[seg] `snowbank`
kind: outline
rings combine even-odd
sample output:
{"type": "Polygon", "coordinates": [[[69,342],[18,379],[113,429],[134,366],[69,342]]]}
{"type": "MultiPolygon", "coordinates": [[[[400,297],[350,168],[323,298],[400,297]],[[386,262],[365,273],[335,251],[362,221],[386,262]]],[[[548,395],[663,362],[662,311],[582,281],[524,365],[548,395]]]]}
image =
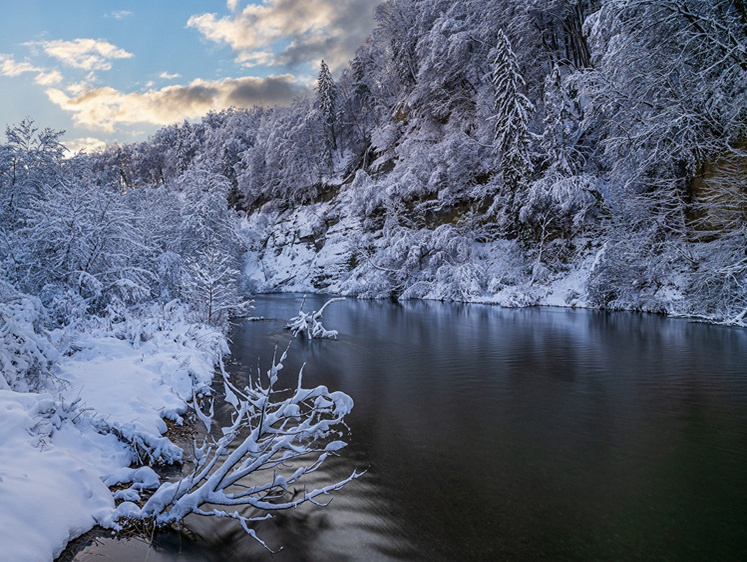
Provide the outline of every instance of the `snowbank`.
{"type": "Polygon", "coordinates": [[[97,524],[108,526],[114,506],[112,494],[105,484],[121,480],[122,471],[134,462],[160,458],[168,462],[181,459],[181,451],[163,435],[166,429],[163,417],[180,424],[193,394],[207,388],[211,381],[215,360],[227,349],[224,337],[208,328],[177,322],[168,328],[153,331],[144,341],[131,341],[115,331],[98,330],[77,336],[72,343],[73,354],[62,358],[55,373],[62,384],[62,393],[21,393],[10,390],[0,390],[0,506],[0,540],[2,559],[10,562],[52,560],[62,552],[68,542],[97,524]]]}

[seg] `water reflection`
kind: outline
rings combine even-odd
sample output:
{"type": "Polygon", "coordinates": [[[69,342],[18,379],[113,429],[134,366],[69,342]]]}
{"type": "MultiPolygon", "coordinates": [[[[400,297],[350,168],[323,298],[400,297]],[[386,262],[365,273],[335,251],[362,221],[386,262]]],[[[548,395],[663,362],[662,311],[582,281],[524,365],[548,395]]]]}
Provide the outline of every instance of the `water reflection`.
{"type": "MultiPolygon", "coordinates": [[[[327,509],[299,509],[256,529],[273,545],[285,545],[278,560],[469,559],[658,559],[735,559],[747,549],[747,366],[747,335],[745,331],[635,314],[548,309],[505,310],[493,307],[422,302],[400,303],[350,300],[331,305],[325,312],[324,326],[340,331],[340,341],[294,341],[285,371],[290,382],[305,361],[306,385],[323,384],[349,393],[357,403],[347,422],[352,430],[350,447],[342,458],[314,476],[319,480],[345,478],[353,467],[369,467],[367,475],[338,493],[327,509]]],[[[258,298],[256,315],[276,319],[243,324],[233,333],[233,357],[245,365],[268,365],[275,345],[283,348],[290,339],[282,324],[297,313],[300,296],[280,295],[258,298]]],[[[192,533],[220,560],[240,560],[267,555],[239,529],[204,519],[190,518],[192,533]]],[[[326,298],[309,297],[305,309],[319,308],[326,298]]],[[[247,376],[245,366],[233,376],[247,376]]]]}

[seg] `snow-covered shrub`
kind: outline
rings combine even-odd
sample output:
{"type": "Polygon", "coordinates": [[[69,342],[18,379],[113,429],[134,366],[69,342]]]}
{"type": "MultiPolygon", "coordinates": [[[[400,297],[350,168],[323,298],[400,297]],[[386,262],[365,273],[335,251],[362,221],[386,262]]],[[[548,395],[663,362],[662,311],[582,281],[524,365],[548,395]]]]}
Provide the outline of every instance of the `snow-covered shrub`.
{"type": "Polygon", "coordinates": [[[40,293],[39,297],[46,311],[46,317],[51,326],[58,327],[69,325],[74,325],[86,317],[88,306],[86,301],[78,292],[62,283],[57,282],[45,285],[40,293]]]}
{"type": "Polygon", "coordinates": [[[678,273],[687,267],[686,251],[682,244],[677,244],[672,240],[664,242],[655,224],[649,228],[611,237],[599,253],[589,278],[588,291],[590,302],[595,306],[616,309],[630,309],[651,312],[668,312],[671,305],[667,288],[677,285],[678,273]]]}
{"type": "Polygon", "coordinates": [[[196,255],[187,259],[182,279],[181,291],[185,299],[196,312],[198,321],[218,325],[224,324],[230,316],[241,316],[246,314],[251,307],[251,301],[239,294],[239,288],[238,284],[239,272],[232,264],[237,260],[234,256],[228,255],[213,247],[209,247],[196,253],[196,255]]]}
{"type": "Polygon", "coordinates": [[[558,260],[557,253],[567,247],[574,237],[585,229],[593,228],[597,222],[597,202],[596,179],[586,175],[565,177],[555,173],[551,174],[531,183],[524,197],[519,213],[519,221],[526,230],[527,238],[531,241],[530,252],[534,256],[533,281],[542,281],[548,265],[558,260]],[[552,242],[558,239],[564,243],[553,252],[552,242]]]}
{"type": "Polygon", "coordinates": [[[42,325],[44,311],[40,299],[19,293],[5,281],[0,280],[0,389],[11,389],[22,392],[42,389],[50,383],[52,376],[51,369],[57,358],[57,353],[42,325]]]}
{"type": "Polygon", "coordinates": [[[585,227],[592,226],[596,211],[595,206],[598,196],[595,178],[585,175],[566,177],[553,174],[533,182],[527,191],[520,210],[519,219],[532,233],[532,237],[541,242],[546,241],[550,238],[561,237],[570,238],[585,227]]]}
{"type": "Polygon", "coordinates": [[[697,265],[688,276],[690,283],[687,289],[692,298],[692,302],[686,312],[707,317],[716,320],[732,320],[739,318],[735,323],[744,323],[744,312],[747,308],[747,258],[744,251],[747,246],[747,229],[730,233],[707,244],[697,244],[693,250],[693,260],[697,265]]]}

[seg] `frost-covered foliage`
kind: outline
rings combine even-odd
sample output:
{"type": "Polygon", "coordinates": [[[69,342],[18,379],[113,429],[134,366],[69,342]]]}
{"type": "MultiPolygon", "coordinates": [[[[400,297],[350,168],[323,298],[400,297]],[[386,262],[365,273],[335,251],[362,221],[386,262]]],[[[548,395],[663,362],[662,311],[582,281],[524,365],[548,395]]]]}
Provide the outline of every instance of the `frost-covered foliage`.
{"type": "MultiPolygon", "coordinates": [[[[335,290],[360,295],[500,301],[510,278],[532,303],[543,285],[573,274],[586,304],[654,309],[726,319],[739,313],[747,296],[740,250],[744,225],[744,172],[747,120],[746,12],[743,1],[726,0],[464,0],[388,0],[376,9],[376,27],[344,69],[321,64],[315,93],[286,107],[239,109],[207,114],[200,122],[166,126],[145,143],[112,147],[77,164],[63,162],[54,131],[37,132],[29,122],[13,129],[0,156],[4,223],[0,223],[0,255],[8,281],[53,307],[52,319],[69,310],[99,311],[115,300],[127,303],[178,298],[205,302],[194,266],[238,259],[245,248],[235,236],[236,209],[247,214],[242,233],[249,249],[248,286],[270,290],[335,290]],[[587,283],[576,276],[582,264],[592,265],[587,283]],[[84,237],[64,217],[87,223],[84,237]],[[75,243],[56,242],[74,233],[75,243]]],[[[230,290],[225,305],[240,304],[230,290]]]]}
{"type": "Polygon", "coordinates": [[[322,141],[326,145],[328,152],[328,158],[332,158],[333,154],[337,149],[337,142],[335,130],[335,125],[337,118],[337,88],[326,63],[322,59],[317,83],[316,100],[317,108],[321,114],[324,125],[324,137],[322,141]]]}
{"type": "MultiPolygon", "coordinates": [[[[272,517],[273,512],[295,508],[307,502],[319,504],[318,498],[339,489],[361,475],[355,471],[346,479],[310,490],[305,487],[305,476],[314,472],[330,457],[347,445],[340,438],[344,436],[344,418],[353,408],[353,399],[341,392],[330,392],[323,386],[308,389],[303,387],[303,371],[299,372],[296,386],[284,392],[275,387],[286,356],[284,352],[262,378],[261,373],[243,389],[236,388],[223,371],[227,400],[235,409],[232,425],[221,429],[222,438],[215,440],[209,434],[199,446],[195,443],[195,464],[191,473],[178,481],[163,483],[141,507],[128,500],[118,506],[112,518],[122,526],[140,520],[150,520],[159,527],[180,521],[190,514],[237,520],[245,531],[270,550],[250,525],[272,517]],[[260,513],[247,515],[241,508],[252,508],[260,513]]],[[[208,430],[212,420],[196,407],[208,430]]],[[[142,486],[152,485],[141,477],[142,486]]],[[[128,475],[127,481],[133,481],[133,475],[128,475]]]]}
{"type": "MultiPolygon", "coordinates": [[[[252,239],[260,242],[249,263],[261,267],[262,287],[299,290],[318,288],[319,269],[328,266],[334,270],[321,286],[347,294],[535,303],[554,302],[550,286],[577,284],[567,302],[698,315],[726,320],[739,316],[747,295],[743,260],[745,145],[747,126],[746,83],[747,15],[743,2],[684,0],[604,0],[582,1],[471,0],[457,3],[440,0],[390,0],[377,9],[377,27],[337,80],[336,114],[338,162],[311,178],[294,157],[274,167],[285,178],[270,185],[261,177],[244,175],[249,210],[272,220],[250,219],[252,239]],[[343,241],[334,224],[297,239],[276,236],[280,225],[297,224],[307,213],[299,205],[328,216],[348,217],[344,252],[327,252],[325,245],[343,241]],[[288,274],[287,263],[301,264],[298,275],[288,274]]],[[[281,134],[286,147],[305,142],[308,134],[288,133],[319,109],[296,104],[292,110],[265,111],[261,131],[267,139],[281,134]]],[[[272,144],[260,143],[252,148],[252,161],[267,162],[277,151],[272,144]]],[[[303,162],[304,145],[291,150],[303,162]]]]}
{"type": "Polygon", "coordinates": [[[501,155],[501,170],[507,187],[512,190],[521,188],[532,171],[532,163],[528,151],[528,127],[533,105],[524,94],[526,83],[519,67],[517,58],[508,39],[503,31],[498,31],[496,45],[491,52],[491,79],[494,89],[494,113],[493,117],[495,130],[494,145],[501,155]]]}
{"type": "Polygon", "coordinates": [[[18,391],[39,390],[44,388],[50,380],[54,363],[57,359],[57,351],[43,328],[43,309],[38,298],[20,293],[0,278],[0,389],[12,389],[18,391]]]}
{"type": "MultiPolygon", "coordinates": [[[[26,294],[40,297],[52,325],[69,325],[92,314],[102,314],[111,306],[128,306],[158,300],[165,302],[178,297],[203,313],[203,321],[223,323],[226,314],[246,311],[238,273],[244,243],[236,231],[238,223],[235,211],[229,207],[234,179],[201,163],[206,150],[213,150],[214,137],[200,146],[176,176],[170,177],[162,170],[151,177],[160,178],[152,185],[142,185],[129,177],[136,167],[153,164],[146,157],[135,160],[133,149],[111,148],[119,166],[117,174],[106,164],[110,154],[63,159],[57,140],[61,132],[37,131],[28,120],[7,131],[8,142],[0,153],[0,196],[4,197],[0,211],[0,262],[6,281],[26,294]],[[207,310],[203,310],[205,291],[212,294],[207,310]]],[[[165,143],[162,133],[156,139],[165,143]]]]}
{"type": "Polygon", "coordinates": [[[237,213],[230,208],[231,178],[201,167],[196,149],[183,157],[178,179],[157,171],[151,158],[134,159],[137,149],[114,147],[111,167],[104,155],[64,157],[59,131],[37,130],[30,119],[6,130],[6,143],[0,147],[0,388],[4,437],[0,542],[11,559],[52,559],[74,537],[106,519],[114,505],[112,495],[100,479],[120,466],[182,462],[182,451],[166,435],[165,417],[180,425],[194,394],[208,393],[215,363],[228,351],[223,333],[200,322],[224,326],[228,313],[246,313],[238,272],[243,242],[237,235],[237,213]],[[34,533],[13,522],[14,516],[30,525],[37,513],[50,513],[43,538],[19,550],[8,544],[20,534],[30,537],[34,533]],[[60,483],[66,490],[49,489],[45,481],[60,483]],[[66,509],[55,509],[56,500],[66,509]]]}
{"type": "MultiPolygon", "coordinates": [[[[176,301],[162,305],[155,303],[108,310],[106,316],[83,319],[81,324],[52,330],[44,336],[58,349],[53,367],[55,385],[47,385],[42,393],[17,391],[0,388],[0,425],[3,429],[0,451],[3,460],[0,481],[0,539],[5,560],[51,560],[58,557],[69,541],[96,524],[110,526],[116,498],[131,500],[158,479],[148,465],[183,461],[182,450],[170,440],[164,418],[177,425],[183,424],[194,394],[209,392],[216,364],[227,351],[226,338],[219,330],[189,321],[190,309],[176,301]],[[106,486],[133,481],[129,488],[112,491],[106,486]],[[44,513],[44,525],[37,524],[39,514],[44,513]]],[[[5,341],[0,340],[0,350],[5,351],[5,341]]],[[[28,312],[37,305],[26,303],[28,312]]],[[[11,295],[17,304],[20,295],[11,295]]]]}
{"type": "MultiPolygon", "coordinates": [[[[42,399],[13,392],[47,388],[61,367],[73,389],[112,382],[87,372],[82,365],[126,365],[139,381],[170,378],[179,397],[162,412],[177,421],[194,393],[207,384],[194,371],[210,373],[223,336],[194,320],[225,326],[227,316],[246,312],[246,290],[322,291],[369,297],[424,298],[487,302],[511,306],[544,304],[634,309],[697,316],[744,326],[747,312],[747,5],[741,0],[387,0],[376,9],[376,27],[345,68],[321,67],[315,95],[297,99],[288,107],[233,109],[165,127],[144,143],[112,146],[100,153],[65,158],[60,131],[37,128],[29,119],[8,128],[0,153],[0,396],[11,408],[1,412],[23,433],[35,423],[28,413],[42,399]],[[189,357],[213,357],[198,369],[174,359],[189,350],[189,357]],[[159,344],[178,353],[148,359],[144,351],[159,344]],[[143,366],[119,359],[136,348],[143,351],[143,366]],[[80,336],[87,331],[101,337],[95,345],[80,336]],[[210,350],[193,348],[203,340],[210,350]]],[[[137,429],[123,421],[97,427],[128,442],[127,460],[176,460],[176,453],[159,441],[160,425],[137,429]]],[[[231,492],[201,484],[182,499],[226,499],[231,492]]],[[[110,496],[100,505],[82,507],[83,527],[92,525],[91,510],[104,509],[110,496]]],[[[235,419],[256,425],[256,411],[248,408],[235,419]]],[[[314,333],[314,317],[300,314],[297,323],[314,333]]],[[[260,387],[252,387],[239,400],[260,401],[260,387]]],[[[146,471],[133,477],[141,488],[154,484],[146,471]]],[[[151,515],[167,518],[170,508],[164,501],[151,515]]],[[[308,406],[312,415],[327,406],[308,406]]],[[[122,395],[134,392],[123,383],[122,395]]]]}

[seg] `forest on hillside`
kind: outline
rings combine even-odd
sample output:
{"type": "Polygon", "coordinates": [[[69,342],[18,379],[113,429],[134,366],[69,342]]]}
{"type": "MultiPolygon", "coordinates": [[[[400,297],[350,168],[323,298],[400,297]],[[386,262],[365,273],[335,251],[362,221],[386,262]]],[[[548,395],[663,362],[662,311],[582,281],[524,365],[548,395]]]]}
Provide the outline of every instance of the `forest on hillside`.
{"type": "Polygon", "coordinates": [[[332,73],[322,60],[314,95],[283,107],[237,108],[207,115],[199,122],[166,126],[144,143],[110,146],[100,153],[65,155],[60,132],[38,127],[30,120],[8,127],[0,153],[0,313],[4,383],[16,388],[34,386],[52,362],[44,329],[76,326],[92,315],[116,321],[135,310],[176,300],[192,308],[195,320],[218,324],[243,311],[247,296],[257,291],[311,290],[369,297],[429,298],[513,305],[554,304],[651,311],[743,323],[747,306],[747,175],[747,4],[742,0],[390,0],[377,8],[377,26],[346,67],[332,73]]]}

